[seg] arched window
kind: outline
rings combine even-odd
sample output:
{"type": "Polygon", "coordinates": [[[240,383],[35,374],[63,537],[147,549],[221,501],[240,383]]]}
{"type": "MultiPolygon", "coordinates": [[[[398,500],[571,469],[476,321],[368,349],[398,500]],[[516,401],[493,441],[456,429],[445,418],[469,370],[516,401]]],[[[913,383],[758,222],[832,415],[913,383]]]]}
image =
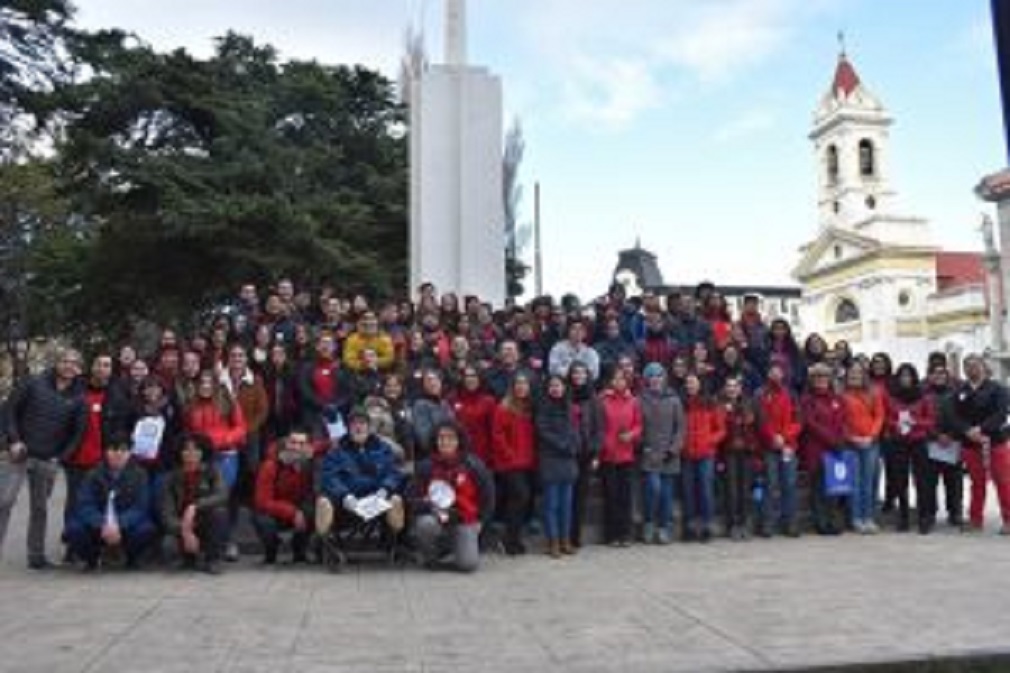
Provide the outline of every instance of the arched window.
{"type": "Polygon", "coordinates": [[[827,150],[827,172],[828,180],[831,184],[838,182],[839,172],[839,159],[837,147],[834,145],[830,145],[827,150]]]}
{"type": "Polygon", "coordinates": [[[868,139],[862,139],[859,144],[860,172],[862,176],[872,176],[876,174],[875,155],[875,149],[872,142],[868,139]]]}
{"type": "Polygon", "coordinates": [[[860,321],[860,313],[857,305],[851,299],[845,298],[840,301],[836,306],[834,320],[835,324],[843,324],[860,321]]]}

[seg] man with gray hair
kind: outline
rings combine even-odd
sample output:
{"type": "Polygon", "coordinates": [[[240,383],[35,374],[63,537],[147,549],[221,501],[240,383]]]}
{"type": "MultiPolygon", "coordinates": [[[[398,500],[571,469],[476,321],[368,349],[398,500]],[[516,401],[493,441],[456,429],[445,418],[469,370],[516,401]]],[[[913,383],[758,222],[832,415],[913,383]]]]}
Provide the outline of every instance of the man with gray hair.
{"type": "Polygon", "coordinates": [[[0,550],[5,537],[11,511],[16,503],[23,481],[28,480],[30,509],[27,538],[28,564],[31,569],[42,570],[52,567],[45,554],[48,505],[61,461],[70,456],[77,447],[84,431],[86,418],[82,383],[80,379],[82,358],[78,351],[71,349],[60,349],[51,370],[30,378],[12,394],[8,402],[6,442],[0,453],[0,550]]]}
{"type": "Polygon", "coordinates": [[[1010,400],[1006,387],[991,378],[987,365],[981,356],[973,354],[965,358],[963,367],[966,379],[953,395],[952,404],[956,426],[955,432],[963,447],[962,458],[970,478],[971,488],[968,532],[977,532],[983,530],[985,505],[989,479],[993,481],[1000,507],[1002,522],[1001,534],[1010,536],[1010,427],[1007,422],[1010,400]]]}

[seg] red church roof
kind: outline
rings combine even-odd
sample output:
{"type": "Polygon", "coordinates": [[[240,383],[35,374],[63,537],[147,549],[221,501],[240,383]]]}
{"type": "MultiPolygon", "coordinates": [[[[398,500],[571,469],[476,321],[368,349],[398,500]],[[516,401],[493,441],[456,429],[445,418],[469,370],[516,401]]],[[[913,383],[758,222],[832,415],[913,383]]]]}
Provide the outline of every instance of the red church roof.
{"type": "Polygon", "coordinates": [[[982,254],[970,252],[939,252],[936,256],[937,290],[942,291],[983,284],[986,282],[986,273],[982,254]]]}
{"type": "Polygon", "coordinates": [[[858,75],[843,51],[839,56],[832,87],[832,93],[838,97],[840,91],[847,97],[860,85],[860,80],[858,75]]]}

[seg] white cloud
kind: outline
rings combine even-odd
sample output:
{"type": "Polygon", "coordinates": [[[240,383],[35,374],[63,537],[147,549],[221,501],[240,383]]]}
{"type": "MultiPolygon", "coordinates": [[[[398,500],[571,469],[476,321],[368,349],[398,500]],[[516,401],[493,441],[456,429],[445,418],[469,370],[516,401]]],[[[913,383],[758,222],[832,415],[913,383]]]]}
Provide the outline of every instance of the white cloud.
{"type": "Polygon", "coordinates": [[[658,104],[663,96],[675,94],[674,86],[692,82],[713,85],[724,83],[752,68],[784,46],[808,18],[840,0],[630,0],[543,0],[524,5],[523,27],[534,52],[538,53],[542,74],[560,81],[561,99],[553,102],[592,127],[602,123],[619,129],[658,104]]]}
{"type": "Polygon", "coordinates": [[[660,88],[650,68],[642,61],[622,60],[584,60],[577,65],[577,74],[564,84],[564,108],[568,117],[594,128],[601,125],[609,129],[624,127],[641,113],[655,106],[660,99],[660,88]]]}
{"type": "Polygon", "coordinates": [[[769,129],[775,124],[775,115],[767,109],[751,109],[725,123],[717,129],[714,137],[717,142],[725,144],[743,139],[769,129]]]}

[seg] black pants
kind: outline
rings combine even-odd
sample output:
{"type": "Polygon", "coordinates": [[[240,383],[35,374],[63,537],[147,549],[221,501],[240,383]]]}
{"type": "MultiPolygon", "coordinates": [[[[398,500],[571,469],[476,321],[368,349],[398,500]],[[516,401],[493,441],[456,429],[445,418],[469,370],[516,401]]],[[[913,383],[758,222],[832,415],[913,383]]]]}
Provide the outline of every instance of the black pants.
{"type": "Polygon", "coordinates": [[[501,487],[500,512],[506,526],[505,539],[506,544],[513,545],[521,542],[522,528],[525,522],[530,503],[532,491],[532,474],[527,471],[511,471],[499,473],[499,483],[501,487]]]}
{"type": "Polygon", "coordinates": [[[632,464],[603,464],[600,468],[604,499],[604,542],[609,543],[619,541],[630,541],[632,537],[632,506],[633,468],[632,464]]]}
{"type": "Polygon", "coordinates": [[[578,474],[574,490],[571,533],[570,538],[572,543],[576,546],[582,546],[582,531],[590,488],[592,473],[592,460],[588,456],[580,458],[578,466],[578,474]]]}
{"type": "Polygon", "coordinates": [[[751,455],[741,452],[727,454],[725,462],[725,471],[723,475],[723,505],[727,531],[733,528],[739,528],[748,526],[753,475],[751,455]]]}
{"type": "Polygon", "coordinates": [[[964,468],[959,464],[953,465],[927,459],[929,465],[927,475],[928,480],[926,490],[930,496],[931,508],[930,515],[935,518],[938,512],[937,497],[937,491],[940,481],[943,481],[945,492],[945,501],[948,518],[954,523],[960,523],[963,518],[964,478],[964,468]]]}
{"type": "MultiPolygon", "coordinates": [[[[253,518],[254,527],[263,546],[265,558],[275,559],[279,549],[281,532],[294,530],[291,525],[267,514],[256,513],[253,518]]],[[[311,508],[303,506],[301,510],[307,524],[306,530],[292,533],[291,548],[295,559],[304,559],[312,533],[312,525],[314,521],[314,514],[311,508]]]]}
{"type": "Polygon", "coordinates": [[[925,442],[912,442],[892,441],[890,445],[890,452],[888,462],[888,486],[891,490],[891,497],[896,500],[899,513],[903,520],[907,520],[910,508],[909,485],[910,478],[914,478],[917,495],[917,507],[919,519],[923,520],[935,516],[936,504],[935,487],[930,489],[930,481],[931,462],[928,457],[925,442]]]}
{"type": "MultiPolygon", "coordinates": [[[[226,507],[198,511],[195,519],[194,531],[200,543],[200,557],[209,562],[215,562],[220,560],[228,531],[228,512],[226,507]]],[[[188,559],[196,561],[196,557],[191,557],[183,551],[181,534],[177,534],[166,538],[166,551],[181,554],[188,559]],[[168,549],[169,545],[172,549],[168,549]]]]}

